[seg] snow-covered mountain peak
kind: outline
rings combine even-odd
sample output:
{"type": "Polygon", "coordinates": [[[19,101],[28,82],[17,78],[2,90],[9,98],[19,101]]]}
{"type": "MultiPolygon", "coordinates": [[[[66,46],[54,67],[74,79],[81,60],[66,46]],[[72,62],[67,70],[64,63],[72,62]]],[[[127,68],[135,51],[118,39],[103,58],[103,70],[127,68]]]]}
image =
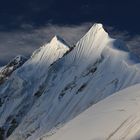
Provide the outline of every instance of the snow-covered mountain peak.
{"type": "Polygon", "coordinates": [[[51,59],[52,56],[50,55],[55,54],[57,58],[57,55],[56,54],[60,55],[62,57],[66,51],[67,52],[69,50],[69,46],[68,45],[64,40],[57,36],[54,36],[50,42],[45,44],[34,52],[33,53],[31,57],[32,58],[36,59],[35,60],[35,62],[38,57],[40,60],[40,57],[43,58],[42,55],[45,57],[48,57],[46,58],[51,59]]]}
{"type": "Polygon", "coordinates": [[[105,30],[102,24],[100,23],[95,23],[90,29],[87,34],[91,35],[93,33],[99,34],[100,33],[101,34],[108,35],[108,34],[105,30]]]}
{"type": "Polygon", "coordinates": [[[52,41],[59,41],[63,40],[60,36],[56,35],[52,38],[52,41]]]}
{"type": "Polygon", "coordinates": [[[85,61],[85,63],[87,63],[86,61],[91,62],[89,61],[90,59],[92,63],[93,61],[93,57],[94,57],[96,61],[97,58],[105,57],[104,58],[110,57],[117,61],[124,62],[130,65],[139,63],[139,59],[133,54],[129,51],[127,46],[122,40],[116,39],[111,38],[107,32],[105,30],[102,24],[98,23],[95,23],[86,34],[86,35],[82,37],[78,43],[76,44],[77,48],[78,51],[79,49],[81,53],[80,54],[81,56],[79,60],[81,61],[83,59],[81,58],[82,56],[85,61]],[[94,56],[93,55],[94,53],[94,56]]]}
{"type": "Polygon", "coordinates": [[[50,42],[50,45],[54,47],[56,47],[60,48],[58,47],[63,48],[63,47],[66,48],[70,48],[68,47],[69,45],[63,40],[65,39],[63,39],[57,35],[55,35],[50,42]]]}
{"type": "Polygon", "coordinates": [[[103,26],[104,25],[100,23],[96,23],[91,27],[93,28],[104,29],[103,26]]]}
{"type": "Polygon", "coordinates": [[[98,23],[95,23],[90,29],[80,40],[77,44],[77,45],[80,44],[84,44],[81,46],[86,46],[86,50],[89,46],[90,49],[92,46],[92,50],[94,46],[98,47],[100,45],[98,44],[103,44],[103,46],[105,46],[104,43],[104,41],[110,39],[109,35],[108,34],[104,29],[102,24],[98,23]]]}

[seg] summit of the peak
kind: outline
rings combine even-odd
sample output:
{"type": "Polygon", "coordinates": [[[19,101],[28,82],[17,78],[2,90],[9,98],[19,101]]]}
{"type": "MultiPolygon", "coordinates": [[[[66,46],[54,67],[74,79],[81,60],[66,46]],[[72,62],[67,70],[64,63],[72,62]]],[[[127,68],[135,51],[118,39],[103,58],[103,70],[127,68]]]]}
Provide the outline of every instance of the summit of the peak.
{"type": "Polygon", "coordinates": [[[83,46],[86,46],[86,49],[88,45],[86,44],[89,44],[89,47],[94,46],[91,44],[94,44],[96,39],[96,45],[97,44],[101,41],[99,40],[104,40],[108,38],[109,36],[107,32],[105,30],[103,26],[104,25],[100,23],[97,23],[93,24],[93,25],[89,30],[78,42],[78,43],[81,42],[86,42],[84,43],[85,45],[83,46]]]}
{"type": "Polygon", "coordinates": [[[64,39],[59,36],[60,35],[55,35],[54,38],[55,39],[59,41],[60,41],[64,39]]]}
{"type": "Polygon", "coordinates": [[[107,33],[104,28],[103,24],[99,23],[95,23],[90,29],[89,31],[93,32],[94,31],[99,32],[100,31],[106,33],[107,33]]]}
{"type": "Polygon", "coordinates": [[[60,36],[56,35],[52,38],[51,42],[58,41],[62,42],[63,41],[64,41],[60,36]]]}
{"type": "Polygon", "coordinates": [[[55,35],[52,39],[51,41],[55,41],[53,40],[58,41],[60,37],[57,35],[55,35]]]}
{"type": "Polygon", "coordinates": [[[50,44],[56,45],[56,44],[60,43],[68,47],[69,47],[68,43],[66,43],[66,41],[64,39],[57,35],[55,35],[50,42],[50,44]]]}
{"type": "Polygon", "coordinates": [[[101,23],[96,23],[92,26],[100,27],[98,28],[103,28],[103,24],[101,23]]]}

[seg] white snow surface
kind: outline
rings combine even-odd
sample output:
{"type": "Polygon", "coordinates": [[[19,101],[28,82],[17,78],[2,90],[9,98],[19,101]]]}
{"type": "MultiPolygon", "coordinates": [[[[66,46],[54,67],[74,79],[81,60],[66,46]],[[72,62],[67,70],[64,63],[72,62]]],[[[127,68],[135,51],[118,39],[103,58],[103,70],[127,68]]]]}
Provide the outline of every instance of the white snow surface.
{"type": "Polygon", "coordinates": [[[118,92],[114,95],[110,96],[107,98],[92,106],[84,112],[74,119],[66,124],[65,126],[59,129],[57,128],[56,130],[49,133],[43,136],[41,140],[139,140],[140,138],[140,88],[140,84],[138,84],[131,87],[125,89],[118,92]]]}
{"type": "MultiPolygon", "coordinates": [[[[34,103],[37,100],[38,96],[42,96],[36,91],[42,90],[43,86],[42,88],[41,86],[44,81],[44,80],[48,75],[48,70],[51,64],[53,63],[63,56],[69,49],[69,47],[56,36],[51,40],[51,42],[47,44],[35,51],[29,60],[25,62],[23,66],[16,70],[9,79],[9,80],[4,83],[4,84],[0,86],[0,99],[1,103],[0,112],[0,125],[5,131],[6,134],[11,126],[11,122],[14,120],[12,119],[16,120],[16,125],[19,124],[22,119],[34,103]]],[[[17,57],[18,60],[21,57],[17,57]]]]}
{"type": "Polygon", "coordinates": [[[23,66],[16,70],[4,84],[0,86],[0,127],[5,131],[4,138],[8,137],[9,140],[37,140],[45,134],[49,134],[51,130],[57,127],[62,126],[94,104],[124,88],[140,83],[140,77],[139,58],[129,52],[125,44],[121,41],[110,38],[108,34],[103,28],[102,24],[94,24],[93,26],[84,37],[79,40],[73,49],[69,49],[66,43],[59,36],[55,36],[50,43],[45,45],[35,52],[32,56],[23,66]]]}
{"type": "Polygon", "coordinates": [[[110,38],[103,28],[102,24],[95,24],[89,31],[75,46],[71,51],[51,66],[46,77],[44,79],[43,89],[41,92],[41,96],[36,101],[32,107],[12,134],[9,138],[9,140],[34,140],[38,139],[42,136],[50,131],[57,126],[63,125],[78,115],[92,105],[109,96],[115,93],[120,90],[135,84],[140,83],[140,77],[139,58],[130,53],[125,45],[122,41],[110,38]]]}

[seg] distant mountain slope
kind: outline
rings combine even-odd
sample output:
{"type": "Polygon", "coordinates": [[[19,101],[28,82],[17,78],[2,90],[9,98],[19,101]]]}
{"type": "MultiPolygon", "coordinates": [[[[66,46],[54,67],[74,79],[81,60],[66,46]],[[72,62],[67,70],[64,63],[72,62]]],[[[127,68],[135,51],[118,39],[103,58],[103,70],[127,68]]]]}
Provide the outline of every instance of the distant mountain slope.
{"type": "Polygon", "coordinates": [[[49,133],[41,139],[39,140],[139,140],[140,138],[140,109],[139,111],[140,105],[140,84],[139,84],[137,85],[136,85],[120,91],[114,95],[109,97],[102,101],[101,101],[95,105],[94,105],[74,119],[68,123],[63,127],[59,130],[55,130],[49,133]]]}
{"type": "Polygon", "coordinates": [[[135,55],[131,54],[125,45],[122,41],[110,38],[103,28],[102,24],[95,24],[83,38],[77,43],[73,49],[62,58],[53,64],[49,69],[48,74],[44,79],[43,90],[39,90],[37,94],[41,95],[30,110],[23,119],[16,129],[9,138],[9,140],[25,140],[34,140],[39,139],[43,135],[48,132],[55,127],[66,123],[75,117],[86,109],[92,105],[109,96],[122,89],[140,82],[140,76],[139,59],[135,55]]]}
{"type": "Polygon", "coordinates": [[[0,124],[1,128],[4,132],[3,137],[8,137],[18,125],[21,121],[22,119],[27,113],[34,103],[41,95],[40,91],[43,90],[42,84],[43,84],[45,79],[48,75],[48,70],[51,65],[65,54],[69,49],[69,48],[60,37],[55,36],[51,41],[51,42],[47,44],[35,51],[29,60],[25,62],[23,66],[15,71],[11,76],[5,83],[0,86],[0,124]]]}
{"type": "Polygon", "coordinates": [[[12,73],[14,71],[21,66],[27,61],[27,58],[21,55],[19,55],[17,56],[6,65],[0,68],[0,84],[2,84],[12,73]]]}

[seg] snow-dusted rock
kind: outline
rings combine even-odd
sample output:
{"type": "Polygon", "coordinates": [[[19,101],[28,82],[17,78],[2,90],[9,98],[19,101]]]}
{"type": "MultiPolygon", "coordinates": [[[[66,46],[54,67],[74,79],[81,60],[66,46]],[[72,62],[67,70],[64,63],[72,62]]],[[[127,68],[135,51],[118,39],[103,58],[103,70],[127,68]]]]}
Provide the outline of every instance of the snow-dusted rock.
{"type": "Polygon", "coordinates": [[[7,78],[8,80],[8,78],[13,72],[14,71],[21,66],[27,61],[27,58],[21,55],[16,56],[14,59],[13,59],[6,65],[0,68],[0,84],[2,84],[7,78]]]}

